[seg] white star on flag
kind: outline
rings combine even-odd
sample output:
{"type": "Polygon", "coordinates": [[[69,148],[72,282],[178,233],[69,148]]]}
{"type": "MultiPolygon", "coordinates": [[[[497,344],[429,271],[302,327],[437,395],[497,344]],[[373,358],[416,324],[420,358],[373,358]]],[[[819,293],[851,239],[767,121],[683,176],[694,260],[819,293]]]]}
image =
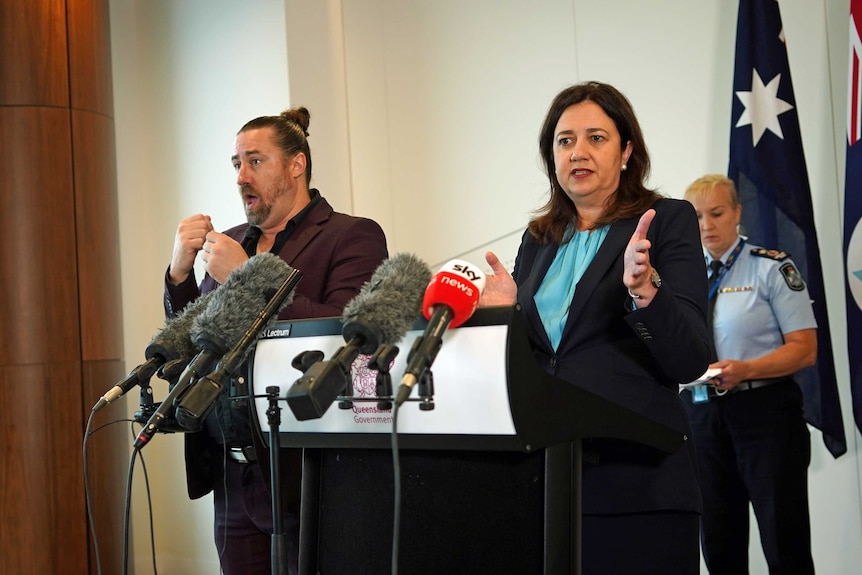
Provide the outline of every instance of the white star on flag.
{"type": "Polygon", "coordinates": [[[792,105],[778,98],[777,93],[780,82],[781,74],[777,74],[766,86],[755,68],[752,72],[752,91],[737,91],[736,95],[741,101],[745,108],[736,125],[737,128],[748,125],[752,126],[753,145],[756,146],[767,128],[780,138],[784,139],[778,116],[783,113],[793,109],[792,105]]]}

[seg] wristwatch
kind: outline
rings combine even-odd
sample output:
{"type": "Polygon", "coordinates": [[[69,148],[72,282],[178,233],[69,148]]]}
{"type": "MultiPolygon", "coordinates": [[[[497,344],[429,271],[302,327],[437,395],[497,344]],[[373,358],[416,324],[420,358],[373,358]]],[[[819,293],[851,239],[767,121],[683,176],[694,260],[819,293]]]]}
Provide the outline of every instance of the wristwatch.
{"type": "MultiPolygon", "coordinates": [[[[650,279],[652,285],[656,288],[660,288],[662,284],[662,280],[659,274],[655,268],[653,268],[652,273],[650,279]]],[[[633,299],[641,299],[642,296],[635,294],[629,289],[627,287],[628,295],[633,299]]]]}
{"type": "Polygon", "coordinates": [[[656,288],[660,288],[662,284],[662,280],[659,274],[655,268],[652,268],[651,281],[652,285],[656,288]]]}

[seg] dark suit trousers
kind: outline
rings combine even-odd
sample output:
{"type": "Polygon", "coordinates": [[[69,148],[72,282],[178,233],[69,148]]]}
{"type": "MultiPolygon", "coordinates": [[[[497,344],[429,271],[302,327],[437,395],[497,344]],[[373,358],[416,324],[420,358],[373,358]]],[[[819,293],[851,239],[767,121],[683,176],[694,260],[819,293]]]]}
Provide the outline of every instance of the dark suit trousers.
{"type": "MultiPolygon", "coordinates": [[[[214,495],[215,519],[214,537],[224,575],[272,575],[271,558],[273,524],[271,496],[259,466],[254,463],[242,463],[228,459],[225,464],[224,483],[216,481],[214,495]]],[[[298,567],[299,514],[284,513],[282,522],[286,551],[286,562],[289,575],[296,575],[298,567]]]]}
{"type": "Polygon", "coordinates": [[[748,574],[749,501],[753,507],[759,529],[762,546],[771,574],[813,574],[807,489],[807,470],[810,460],[810,436],[803,418],[801,390],[794,382],[787,382],[713,398],[704,403],[693,404],[688,390],[682,393],[690,417],[698,461],[704,504],[702,523],[702,548],[711,575],[748,574]]]}

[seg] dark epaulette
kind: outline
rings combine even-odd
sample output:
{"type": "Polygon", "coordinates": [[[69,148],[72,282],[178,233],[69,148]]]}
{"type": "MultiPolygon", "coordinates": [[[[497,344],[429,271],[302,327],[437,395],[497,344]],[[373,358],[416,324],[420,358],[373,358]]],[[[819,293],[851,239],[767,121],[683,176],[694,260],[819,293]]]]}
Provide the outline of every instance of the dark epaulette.
{"type": "Polygon", "coordinates": [[[791,256],[786,252],[772,249],[758,248],[752,248],[750,253],[755,256],[768,258],[777,261],[782,261],[789,258],[791,256]]]}

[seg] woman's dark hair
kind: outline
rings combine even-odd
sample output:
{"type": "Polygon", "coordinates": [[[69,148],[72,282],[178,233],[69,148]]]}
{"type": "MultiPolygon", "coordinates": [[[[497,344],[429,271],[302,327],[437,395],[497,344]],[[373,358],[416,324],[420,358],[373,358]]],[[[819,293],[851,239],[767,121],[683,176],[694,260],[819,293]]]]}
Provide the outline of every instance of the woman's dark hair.
{"type": "Polygon", "coordinates": [[[309,111],[304,107],[287,109],[278,116],[262,116],[249,121],[240,130],[238,134],[250,130],[272,127],[275,133],[275,141],[287,158],[301,152],[306,156],[306,183],[310,184],[312,172],[312,160],[307,140],[310,117],[309,111]]]}
{"type": "Polygon", "coordinates": [[[550,183],[550,198],[529,223],[529,230],[533,237],[542,242],[563,242],[566,229],[571,225],[577,225],[578,216],[574,205],[557,180],[554,157],[554,131],[563,112],[571,106],[586,101],[595,102],[613,121],[621,137],[621,151],[631,141],[632,151],[626,163],[627,169],[621,172],[620,182],[617,191],[609,196],[603,214],[594,225],[598,226],[642,215],[660,197],[658,193],[645,187],[644,183],[650,172],[650,161],[642,132],[631,104],[624,95],[611,85],[597,82],[586,82],[566,88],[555,97],[546,116],[539,138],[540,151],[550,183]]]}

